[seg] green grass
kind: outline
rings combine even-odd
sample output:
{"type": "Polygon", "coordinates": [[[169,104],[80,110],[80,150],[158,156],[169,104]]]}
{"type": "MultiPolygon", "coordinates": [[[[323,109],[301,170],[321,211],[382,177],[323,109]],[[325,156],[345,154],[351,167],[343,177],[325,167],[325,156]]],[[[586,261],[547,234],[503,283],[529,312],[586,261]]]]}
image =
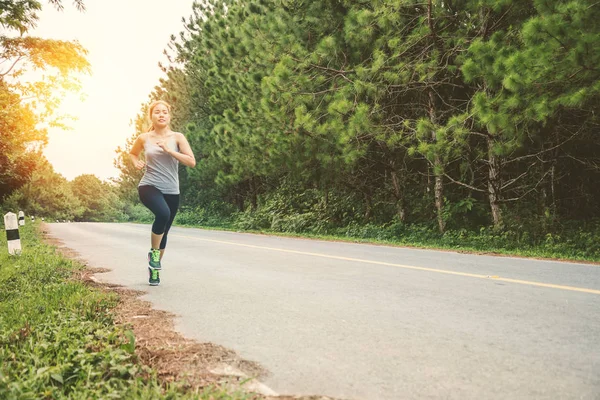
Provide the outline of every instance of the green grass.
{"type": "Polygon", "coordinates": [[[204,224],[190,223],[191,218],[176,218],[175,223],[181,226],[230,231],[267,234],[272,235],[352,242],[380,244],[427,249],[434,249],[476,253],[495,254],[546,259],[580,261],[600,263],[600,222],[586,231],[576,227],[570,227],[561,233],[531,234],[523,229],[506,229],[498,232],[490,228],[482,228],[478,231],[458,230],[449,230],[442,234],[429,227],[414,225],[406,225],[397,223],[381,226],[370,224],[359,225],[355,224],[347,227],[335,228],[324,231],[318,229],[297,227],[293,224],[283,225],[276,229],[261,226],[263,221],[256,221],[251,217],[246,216],[244,221],[232,221],[215,224],[204,224]]]}
{"type": "Polygon", "coordinates": [[[64,258],[52,247],[41,242],[37,225],[28,224],[20,229],[23,251],[20,256],[8,256],[5,235],[0,240],[0,399],[101,399],[117,398],[146,399],[199,399],[234,400],[252,398],[242,393],[231,393],[215,388],[198,391],[186,390],[184,383],[162,384],[152,369],[139,363],[135,353],[135,339],[131,331],[115,326],[112,311],[118,300],[116,295],[93,289],[70,278],[76,270],[83,268],[80,264],[64,258]]]}

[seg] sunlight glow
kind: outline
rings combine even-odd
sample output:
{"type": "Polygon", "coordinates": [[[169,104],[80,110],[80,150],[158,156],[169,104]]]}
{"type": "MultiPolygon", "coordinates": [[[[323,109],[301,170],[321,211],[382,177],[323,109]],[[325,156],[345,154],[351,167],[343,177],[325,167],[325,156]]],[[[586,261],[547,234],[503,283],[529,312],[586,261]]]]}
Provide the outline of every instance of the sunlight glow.
{"type": "Polygon", "coordinates": [[[168,2],[152,0],[104,1],[85,1],[86,11],[81,13],[68,3],[61,13],[47,4],[39,15],[38,27],[29,35],[64,40],[77,40],[89,51],[88,60],[91,65],[91,76],[80,76],[85,101],[81,101],[80,95],[68,95],[59,109],[60,113],[74,115],[78,120],[69,124],[74,129],[68,132],[54,127],[49,130],[49,143],[44,153],[57,172],[70,180],[81,174],[94,174],[102,180],[118,176],[118,170],[113,167],[116,147],[125,145],[125,141],[135,131],[130,123],[135,117],[162,75],[157,63],[167,61],[162,53],[168,43],[171,34],[177,34],[184,28],[180,18],[191,15],[193,0],[179,0],[168,2]]]}

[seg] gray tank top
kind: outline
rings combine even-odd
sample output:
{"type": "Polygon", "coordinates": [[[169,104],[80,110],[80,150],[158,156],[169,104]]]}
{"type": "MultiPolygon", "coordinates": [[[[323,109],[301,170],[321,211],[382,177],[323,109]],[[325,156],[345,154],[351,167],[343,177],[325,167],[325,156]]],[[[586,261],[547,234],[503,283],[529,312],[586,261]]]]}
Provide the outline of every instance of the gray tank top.
{"type": "MultiPolygon", "coordinates": [[[[145,172],[138,186],[142,186],[147,185],[156,187],[162,194],[179,194],[178,160],[162,150],[160,147],[146,137],[144,143],[144,147],[146,162],[146,167],[145,172]]],[[[168,140],[167,145],[173,150],[180,151],[174,134],[168,140]]]]}

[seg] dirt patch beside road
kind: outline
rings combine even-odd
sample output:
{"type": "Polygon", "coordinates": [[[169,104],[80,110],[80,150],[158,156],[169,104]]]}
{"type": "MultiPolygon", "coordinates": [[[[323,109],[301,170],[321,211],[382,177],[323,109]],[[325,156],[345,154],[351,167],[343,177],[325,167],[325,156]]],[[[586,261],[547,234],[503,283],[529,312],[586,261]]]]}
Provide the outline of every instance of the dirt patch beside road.
{"type": "Polygon", "coordinates": [[[60,240],[51,236],[42,228],[43,238],[46,243],[56,247],[63,256],[82,264],[86,268],[74,274],[74,278],[98,289],[115,293],[119,296],[119,303],[113,311],[116,323],[134,333],[136,353],[142,363],[156,370],[159,378],[164,382],[183,382],[191,389],[200,389],[210,386],[228,388],[233,391],[241,390],[250,394],[252,400],[335,400],[325,396],[300,396],[278,395],[259,381],[269,374],[257,363],[242,359],[233,351],[212,343],[199,343],[184,337],[174,329],[173,319],[177,316],[164,311],[153,309],[151,303],[140,299],[144,292],[128,289],[121,286],[101,282],[94,276],[109,270],[91,266],[75,251],[66,247],[60,240]]]}

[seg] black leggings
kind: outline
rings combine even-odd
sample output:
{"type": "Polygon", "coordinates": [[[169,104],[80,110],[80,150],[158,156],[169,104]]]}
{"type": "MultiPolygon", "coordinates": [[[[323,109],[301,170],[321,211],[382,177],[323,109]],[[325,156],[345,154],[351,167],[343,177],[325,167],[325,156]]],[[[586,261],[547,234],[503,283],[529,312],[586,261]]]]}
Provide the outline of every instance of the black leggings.
{"type": "Polygon", "coordinates": [[[167,235],[177,212],[179,204],[179,195],[164,194],[153,186],[144,185],[138,187],[138,191],[141,202],[156,216],[152,226],[152,233],[159,235],[164,234],[159,247],[161,251],[166,248],[167,239],[167,235]]]}

